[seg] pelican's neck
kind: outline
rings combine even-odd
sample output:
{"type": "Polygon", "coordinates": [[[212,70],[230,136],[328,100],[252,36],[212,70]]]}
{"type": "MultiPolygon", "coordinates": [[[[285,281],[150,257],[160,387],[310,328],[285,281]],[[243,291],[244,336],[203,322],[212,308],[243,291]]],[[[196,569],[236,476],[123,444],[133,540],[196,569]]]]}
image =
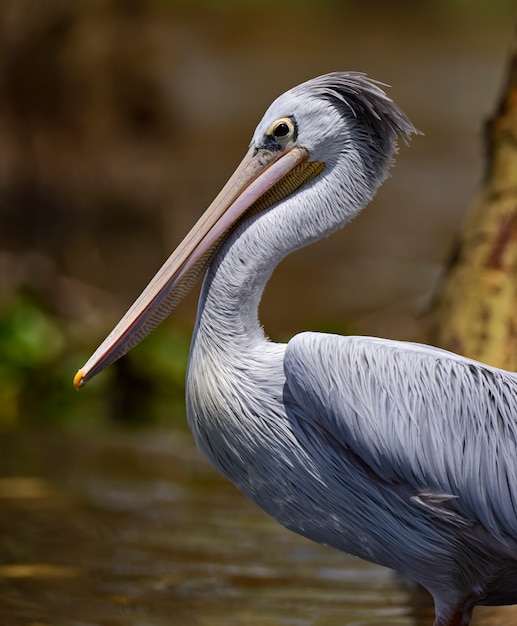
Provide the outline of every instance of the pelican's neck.
{"type": "Polygon", "coordinates": [[[321,175],[278,204],[244,222],[231,234],[210,266],[202,288],[193,343],[202,335],[211,345],[218,344],[223,350],[230,345],[238,344],[244,349],[255,342],[266,340],[258,318],[258,309],[263,291],[274,269],[287,254],[332,233],[351,219],[368,203],[384,176],[372,185],[365,182],[368,178],[352,179],[350,175],[351,162],[342,159],[331,166],[327,166],[321,175]]]}
{"type": "Polygon", "coordinates": [[[264,218],[256,216],[241,226],[231,235],[209,267],[202,289],[199,302],[195,336],[201,332],[223,348],[225,345],[238,343],[243,347],[257,341],[264,341],[265,337],[258,318],[258,309],[265,286],[276,266],[290,252],[285,241],[280,241],[278,236],[271,237],[264,232],[264,218]]]}

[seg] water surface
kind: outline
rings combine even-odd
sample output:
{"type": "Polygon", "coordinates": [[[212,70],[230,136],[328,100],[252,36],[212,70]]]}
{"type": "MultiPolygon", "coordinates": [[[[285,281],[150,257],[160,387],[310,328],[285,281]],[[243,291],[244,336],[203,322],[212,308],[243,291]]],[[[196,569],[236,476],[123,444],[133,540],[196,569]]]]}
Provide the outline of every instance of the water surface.
{"type": "MultiPolygon", "coordinates": [[[[101,432],[87,435],[55,433],[13,433],[0,438],[0,626],[344,626],[349,625],[432,626],[432,608],[426,593],[406,586],[389,571],[312,543],[283,529],[220,477],[197,453],[188,434],[149,433],[127,434],[101,432]]],[[[477,609],[475,626],[495,626],[512,623],[513,608],[507,609],[477,609]]]]}
{"type": "MultiPolygon", "coordinates": [[[[314,544],[281,528],[215,473],[196,453],[188,436],[158,433],[128,437],[100,434],[94,438],[55,434],[17,434],[2,438],[0,502],[0,624],[12,626],[160,625],[165,624],[216,626],[313,626],[341,624],[414,624],[411,597],[387,571],[314,544]]],[[[430,609],[422,596],[423,615],[430,619],[430,609]]]]}

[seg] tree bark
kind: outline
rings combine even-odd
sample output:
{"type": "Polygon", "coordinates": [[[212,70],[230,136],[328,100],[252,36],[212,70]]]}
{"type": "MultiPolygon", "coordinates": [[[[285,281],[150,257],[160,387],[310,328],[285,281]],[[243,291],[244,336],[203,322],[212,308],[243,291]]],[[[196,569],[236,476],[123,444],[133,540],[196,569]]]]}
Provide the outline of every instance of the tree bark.
{"type": "Polygon", "coordinates": [[[447,271],[433,306],[431,342],[447,349],[504,369],[517,370],[517,31],[512,44],[505,86],[494,113],[484,127],[486,174],[481,187],[470,209],[456,245],[455,255],[447,271]]]}

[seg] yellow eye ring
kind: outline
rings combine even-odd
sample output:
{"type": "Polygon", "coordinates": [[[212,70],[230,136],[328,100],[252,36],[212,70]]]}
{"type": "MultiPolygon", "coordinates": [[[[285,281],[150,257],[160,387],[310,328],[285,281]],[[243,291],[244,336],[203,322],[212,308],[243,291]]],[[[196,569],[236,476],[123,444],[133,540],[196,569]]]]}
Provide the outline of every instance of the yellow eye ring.
{"type": "Polygon", "coordinates": [[[295,127],[292,119],[285,117],[287,118],[281,118],[277,120],[271,125],[266,134],[271,136],[275,138],[278,142],[284,142],[293,137],[295,132],[295,127]]]}

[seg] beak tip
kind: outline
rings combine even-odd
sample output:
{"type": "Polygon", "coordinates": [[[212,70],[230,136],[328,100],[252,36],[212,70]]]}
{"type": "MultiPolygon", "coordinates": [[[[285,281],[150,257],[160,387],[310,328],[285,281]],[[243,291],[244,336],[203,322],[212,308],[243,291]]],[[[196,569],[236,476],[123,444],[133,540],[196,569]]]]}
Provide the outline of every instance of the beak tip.
{"type": "Polygon", "coordinates": [[[85,382],[83,372],[83,368],[81,368],[76,374],[74,377],[73,381],[74,387],[78,390],[82,388],[85,384],[85,382]]]}

